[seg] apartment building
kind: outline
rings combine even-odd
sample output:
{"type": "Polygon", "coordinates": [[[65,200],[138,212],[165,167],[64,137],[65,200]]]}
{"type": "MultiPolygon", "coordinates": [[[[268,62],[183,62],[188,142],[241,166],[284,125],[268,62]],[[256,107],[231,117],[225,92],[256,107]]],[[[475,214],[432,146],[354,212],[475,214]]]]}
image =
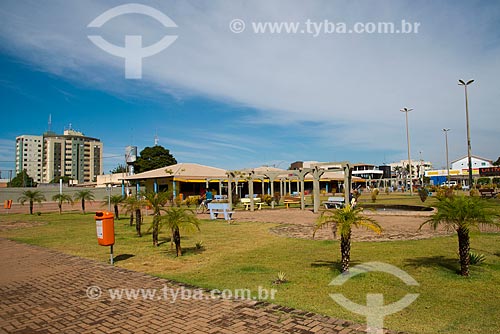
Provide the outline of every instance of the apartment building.
{"type": "Polygon", "coordinates": [[[83,133],[71,129],[64,131],[63,135],[57,134],[53,132],[47,132],[40,136],[18,136],[19,142],[16,139],[16,172],[26,169],[29,175],[34,178],[36,182],[43,183],[48,183],[56,178],[66,176],[71,178],[74,184],[78,184],[95,181],[97,176],[103,174],[103,145],[99,139],[85,136],[83,133]],[[27,161],[32,161],[31,166],[27,161]]]}
{"type": "Polygon", "coordinates": [[[23,135],[16,137],[16,157],[15,161],[16,165],[16,174],[20,173],[22,170],[26,170],[28,175],[33,178],[34,181],[38,183],[42,183],[42,162],[43,140],[43,136],[29,135],[23,135]]]}

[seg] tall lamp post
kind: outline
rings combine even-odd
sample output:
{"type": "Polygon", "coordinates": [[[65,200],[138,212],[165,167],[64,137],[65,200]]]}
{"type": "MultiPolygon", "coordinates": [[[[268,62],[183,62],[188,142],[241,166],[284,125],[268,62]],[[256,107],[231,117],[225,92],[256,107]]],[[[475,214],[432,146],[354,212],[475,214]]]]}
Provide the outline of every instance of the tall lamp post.
{"type": "Polygon", "coordinates": [[[450,186],[450,175],[449,162],[448,145],[448,137],[447,135],[450,130],[449,128],[443,128],[442,131],[444,132],[445,136],[446,154],[446,162],[447,174],[447,178],[448,186],[450,186]]]}
{"type": "Polygon", "coordinates": [[[466,82],[464,80],[460,80],[458,81],[458,85],[460,85],[464,86],[465,94],[466,119],[467,136],[468,158],[468,162],[469,182],[469,189],[472,189],[473,184],[472,171],[472,161],[471,148],[470,131],[469,120],[468,105],[468,101],[467,86],[475,81],[472,79],[466,82]]]}
{"type": "Polygon", "coordinates": [[[407,139],[408,153],[409,173],[410,193],[411,196],[413,196],[413,192],[412,175],[412,167],[410,149],[410,140],[408,122],[408,112],[412,111],[414,109],[408,108],[404,108],[400,109],[400,111],[405,113],[406,119],[406,129],[407,139]]]}

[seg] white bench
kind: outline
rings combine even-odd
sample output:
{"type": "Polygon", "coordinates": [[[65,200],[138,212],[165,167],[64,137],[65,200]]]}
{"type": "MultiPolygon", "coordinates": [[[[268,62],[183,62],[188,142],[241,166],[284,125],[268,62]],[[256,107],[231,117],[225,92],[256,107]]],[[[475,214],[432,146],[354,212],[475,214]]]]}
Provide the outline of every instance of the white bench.
{"type": "Polygon", "coordinates": [[[208,204],[208,206],[210,214],[210,219],[214,220],[215,219],[219,218],[219,213],[220,215],[221,213],[225,220],[232,220],[232,216],[234,212],[230,211],[229,210],[229,203],[214,203],[212,202],[208,204]]]}
{"type": "MultiPolygon", "coordinates": [[[[245,210],[250,210],[251,204],[251,199],[249,198],[241,198],[240,201],[245,207],[245,210]]],[[[254,206],[257,206],[258,210],[261,210],[263,202],[261,202],[261,199],[257,197],[258,198],[254,198],[254,206]]]]}
{"type": "Polygon", "coordinates": [[[340,208],[344,206],[344,197],[329,197],[327,201],[323,202],[325,209],[329,209],[336,208],[336,209],[340,208]]]}

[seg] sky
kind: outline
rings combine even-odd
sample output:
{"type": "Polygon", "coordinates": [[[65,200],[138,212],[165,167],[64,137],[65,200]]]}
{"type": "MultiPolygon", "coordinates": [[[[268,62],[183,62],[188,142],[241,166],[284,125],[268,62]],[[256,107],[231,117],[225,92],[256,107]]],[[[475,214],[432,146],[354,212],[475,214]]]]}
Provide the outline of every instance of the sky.
{"type": "MultiPolygon", "coordinates": [[[[381,164],[407,159],[405,114],[399,111],[405,107],[414,109],[408,114],[412,160],[430,160],[436,168],[444,167],[446,159],[443,128],[450,128],[448,135],[450,161],[466,156],[467,150],[464,87],[457,84],[458,79],[475,80],[468,88],[472,154],[494,160],[500,155],[500,89],[498,83],[500,71],[500,3],[495,1],[241,1],[135,1],[150,8],[145,14],[125,1],[67,0],[3,0],[0,4],[0,104],[0,172],[15,168],[15,137],[24,134],[41,134],[48,129],[48,119],[51,114],[51,130],[61,133],[69,126],[104,142],[104,171],[109,171],[124,161],[125,147],[134,144],[139,150],[154,145],[155,138],[181,162],[192,162],[228,169],[248,168],[269,165],[285,168],[293,161],[345,161],[381,164]],[[124,47],[128,36],[141,36],[139,47],[148,47],[170,35],[171,44],[153,54],[139,57],[140,78],[127,78],[125,56],[113,55],[92,42],[89,36],[99,36],[117,47],[124,47]],[[410,33],[367,32],[370,28],[389,21],[397,29],[411,27],[410,33]],[[121,12],[115,17],[107,16],[96,25],[90,24],[102,14],[118,6],[136,10],[131,13],[121,12]],[[259,30],[266,24],[282,25],[282,33],[259,30]],[[285,32],[284,24],[298,24],[298,30],[285,32]],[[169,18],[167,23],[153,11],[169,18]],[[347,33],[357,27],[356,33],[347,33]]],[[[141,53],[128,44],[127,55],[131,57],[141,53]]]]}

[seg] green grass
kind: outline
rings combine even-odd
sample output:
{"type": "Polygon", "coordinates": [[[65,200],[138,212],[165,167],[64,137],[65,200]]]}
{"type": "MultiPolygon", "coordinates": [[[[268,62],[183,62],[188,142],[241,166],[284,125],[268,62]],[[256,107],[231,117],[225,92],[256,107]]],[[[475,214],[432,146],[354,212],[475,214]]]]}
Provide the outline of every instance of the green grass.
{"type": "MultiPolygon", "coordinates": [[[[366,293],[382,293],[386,304],[399,300],[408,293],[419,293],[420,297],[406,309],[385,318],[384,325],[392,329],[418,333],[497,333],[500,323],[498,315],[500,308],[500,234],[473,234],[471,240],[473,250],[486,255],[485,264],[471,267],[471,278],[463,278],[455,273],[459,268],[457,257],[457,241],[455,236],[413,241],[377,242],[357,242],[352,244],[351,258],[352,265],[372,261],[379,261],[394,265],[406,271],[421,284],[417,287],[410,287],[394,277],[384,273],[371,273],[358,276],[342,286],[328,286],[329,282],[339,274],[339,243],[335,241],[319,241],[294,239],[275,236],[268,233],[268,229],[277,225],[262,223],[237,223],[229,225],[223,221],[203,221],[200,232],[184,236],[181,242],[186,255],[177,259],[165,232],[160,235],[162,243],[159,248],[153,248],[150,234],[145,234],[141,239],[135,236],[135,227],[129,227],[127,218],[115,222],[116,229],[115,260],[118,266],[208,288],[227,289],[238,289],[247,288],[255,292],[261,287],[278,290],[274,303],[364,323],[364,318],[347,311],[330,299],[329,293],[341,293],[356,303],[366,304],[366,293]],[[289,282],[279,285],[272,285],[279,271],[284,271],[289,282]],[[204,249],[196,250],[195,243],[203,240],[204,249]]],[[[42,221],[48,224],[34,227],[0,232],[0,236],[104,262],[109,261],[109,249],[97,245],[93,215],[69,214],[43,214],[39,216],[17,215],[0,216],[0,221],[42,221]]],[[[381,194],[379,204],[386,195],[388,202],[391,195],[381,194]]]]}

